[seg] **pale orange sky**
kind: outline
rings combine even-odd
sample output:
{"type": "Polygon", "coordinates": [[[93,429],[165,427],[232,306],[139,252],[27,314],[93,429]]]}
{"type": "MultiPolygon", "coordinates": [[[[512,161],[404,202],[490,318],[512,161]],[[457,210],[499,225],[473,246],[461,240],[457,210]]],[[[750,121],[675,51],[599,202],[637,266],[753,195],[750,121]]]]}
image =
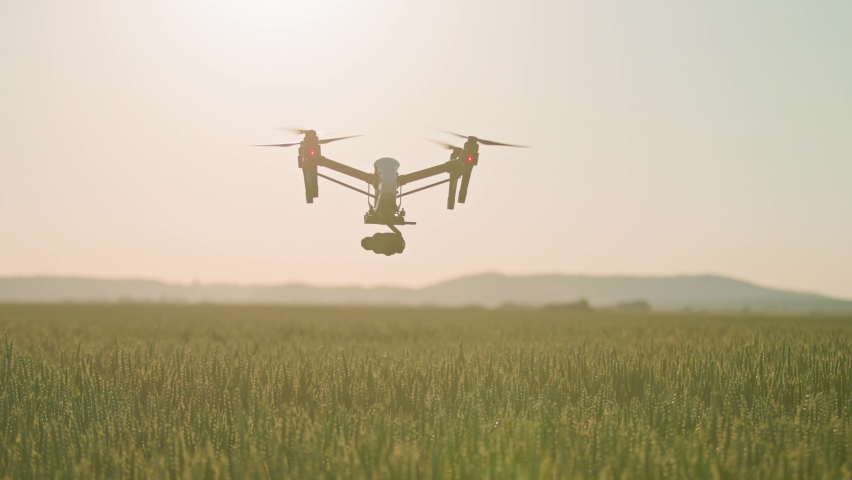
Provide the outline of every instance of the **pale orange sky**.
{"type": "Polygon", "coordinates": [[[473,272],[623,274],[721,273],[774,286],[852,297],[852,5],[847,1],[796,2],[787,0],[692,2],[650,0],[645,2],[361,1],[167,0],[142,2],[32,0],[0,3],[0,275],[76,275],[212,282],[418,285],[473,272]],[[274,128],[291,125],[366,137],[326,146],[324,155],[366,170],[382,155],[401,161],[401,174],[446,161],[446,153],[421,138],[451,139],[426,128],[436,126],[536,148],[518,150],[483,147],[467,203],[447,212],[444,186],[405,199],[404,207],[417,226],[405,227],[406,253],[388,258],[361,250],[360,239],[383,229],[361,224],[367,201],[357,194],[322,181],[316,204],[305,205],[301,174],[292,149],[254,149],[246,145],[298,139],[274,128]]]}

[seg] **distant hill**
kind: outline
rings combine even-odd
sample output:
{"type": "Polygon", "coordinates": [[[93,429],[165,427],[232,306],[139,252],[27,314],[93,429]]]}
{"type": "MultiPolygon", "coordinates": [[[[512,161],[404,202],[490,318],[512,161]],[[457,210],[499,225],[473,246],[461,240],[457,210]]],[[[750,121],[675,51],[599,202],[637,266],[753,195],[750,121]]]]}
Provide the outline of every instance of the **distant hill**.
{"type": "Polygon", "coordinates": [[[814,294],[767,288],[743,281],[714,275],[655,277],[547,275],[509,276],[498,274],[481,274],[454,279],[419,289],[388,287],[369,288],[355,287],[320,287],[297,284],[262,286],[248,286],[224,284],[202,284],[184,285],[145,280],[117,280],[51,277],[24,277],[0,278],[0,302],[110,302],[131,301],[164,302],[347,304],[441,305],[446,306],[477,305],[493,307],[509,304],[535,306],[567,304],[586,299],[592,307],[610,307],[631,302],[645,301],[655,310],[723,310],[852,312],[852,302],[814,294]]]}

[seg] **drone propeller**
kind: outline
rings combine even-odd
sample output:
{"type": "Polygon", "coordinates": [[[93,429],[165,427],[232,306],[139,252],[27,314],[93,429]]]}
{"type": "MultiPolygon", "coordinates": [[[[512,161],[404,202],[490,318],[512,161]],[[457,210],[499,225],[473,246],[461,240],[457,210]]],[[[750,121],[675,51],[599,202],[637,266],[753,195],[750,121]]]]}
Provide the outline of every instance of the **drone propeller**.
{"type": "Polygon", "coordinates": [[[500,146],[522,148],[531,148],[528,146],[510,144],[498,142],[493,141],[484,139],[478,137],[474,137],[463,135],[456,133],[443,130],[437,130],[460,138],[466,139],[473,138],[479,143],[483,145],[494,146],[500,146]]]}
{"type": "Polygon", "coordinates": [[[259,145],[253,145],[251,146],[270,147],[289,147],[297,145],[298,145],[302,142],[288,142],[290,143],[279,144],[259,145]]]}
{"type": "Polygon", "coordinates": [[[318,133],[314,130],[310,129],[306,129],[287,127],[279,127],[278,130],[286,131],[296,135],[305,135],[309,132],[311,132],[318,133]]]}
{"type": "MultiPolygon", "coordinates": [[[[352,138],[359,137],[363,135],[352,135],[354,136],[349,136],[326,139],[319,140],[318,143],[321,144],[326,144],[337,141],[352,138]]],[[[262,146],[285,147],[289,147],[298,145],[302,143],[300,140],[295,142],[290,142],[281,144],[259,145],[252,145],[255,146],[262,146]]],[[[280,129],[283,130],[289,131],[295,134],[299,134],[304,135],[308,132],[312,132],[314,130],[292,129],[280,129]]]]}
{"type": "MultiPolygon", "coordinates": [[[[330,132],[319,131],[312,129],[308,129],[285,127],[278,128],[278,130],[286,131],[296,135],[300,135],[304,136],[310,133],[320,136],[329,134],[330,132]]],[[[319,143],[327,143],[341,139],[348,138],[352,138],[357,137],[362,135],[353,135],[355,136],[343,137],[336,139],[324,140],[319,143]]]]}
{"type": "Polygon", "coordinates": [[[363,135],[354,135],[350,136],[340,137],[335,138],[319,140],[320,145],[321,144],[325,144],[341,140],[352,138],[360,137],[363,135]]]}
{"type": "Polygon", "coordinates": [[[461,148],[440,141],[431,139],[427,139],[427,140],[439,145],[440,146],[445,149],[456,151],[457,150],[461,150],[461,148]]]}

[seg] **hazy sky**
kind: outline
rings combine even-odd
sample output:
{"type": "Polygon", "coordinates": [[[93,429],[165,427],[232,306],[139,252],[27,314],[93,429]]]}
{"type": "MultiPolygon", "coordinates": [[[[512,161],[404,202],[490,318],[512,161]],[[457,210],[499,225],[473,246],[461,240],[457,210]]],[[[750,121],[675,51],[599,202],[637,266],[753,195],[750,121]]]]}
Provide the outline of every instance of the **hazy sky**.
{"type": "Polygon", "coordinates": [[[473,272],[624,274],[720,273],[771,285],[852,297],[852,2],[845,0],[590,1],[192,0],[107,1],[7,0],[0,7],[0,275],[48,274],[154,278],[172,281],[416,285],[473,272]],[[447,153],[422,138],[451,139],[428,128],[441,127],[500,141],[535,145],[529,151],[483,147],[466,204],[447,212],[445,186],[403,199],[408,218],[419,225],[405,227],[406,253],[388,258],[361,250],[360,239],[384,228],[362,224],[366,198],[320,179],[320,198],[308,206],[293,149],[251,148],[246,145],[299,139],[274,128],[293,125],[367,137],[328,145],[323,154],[368,171],[379,156],[395,157],[405,173],[447,160],[447,153]]]}

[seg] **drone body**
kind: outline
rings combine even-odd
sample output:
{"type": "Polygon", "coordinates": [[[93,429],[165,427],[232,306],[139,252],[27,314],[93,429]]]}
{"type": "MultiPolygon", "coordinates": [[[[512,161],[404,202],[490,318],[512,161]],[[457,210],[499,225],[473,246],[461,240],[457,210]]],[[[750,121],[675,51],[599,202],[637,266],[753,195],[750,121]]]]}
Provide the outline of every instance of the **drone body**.
{"type": "Polygon", "coordinates": [[[404,252],[405,242],[396,226],[416,224],[405,220],[405,211],[400,206],[398,198],[449,182],[448,209],[454,209],[456,198],[460,204],[465,202],[473,168],[478,164],[480,144],[500,146],[523,147],[518,145],[506,144],[450,133],[467,140],[462,148],[439,142],[435,142],[451,151],[450,160],[445,163],[404,175],[398,174],[400,163],[393,158],[382,158],[375,161],[372,174],[323,157],[321,149],[322,144],[353,137],[343,137],[320,140],[315,130],[292,130],[304,136],[303,141],[264,146],[289,147],[298,145],[298,165],[303,174],[307,204],[318,198],[318,178],[323,178],[368,196],[372,200],[364,217],[365,224],[387,225],[394,233],[379,233],[363,239],[361,243],[364,249],[388,256],[404,252]],[[366,191],[352,186],[318,172],[318,167],[323,167],[365,182],[368,186],[366,191]],[[401,187],[420,180],[447,173],[450,178],[403,193],[401,187]]]}

